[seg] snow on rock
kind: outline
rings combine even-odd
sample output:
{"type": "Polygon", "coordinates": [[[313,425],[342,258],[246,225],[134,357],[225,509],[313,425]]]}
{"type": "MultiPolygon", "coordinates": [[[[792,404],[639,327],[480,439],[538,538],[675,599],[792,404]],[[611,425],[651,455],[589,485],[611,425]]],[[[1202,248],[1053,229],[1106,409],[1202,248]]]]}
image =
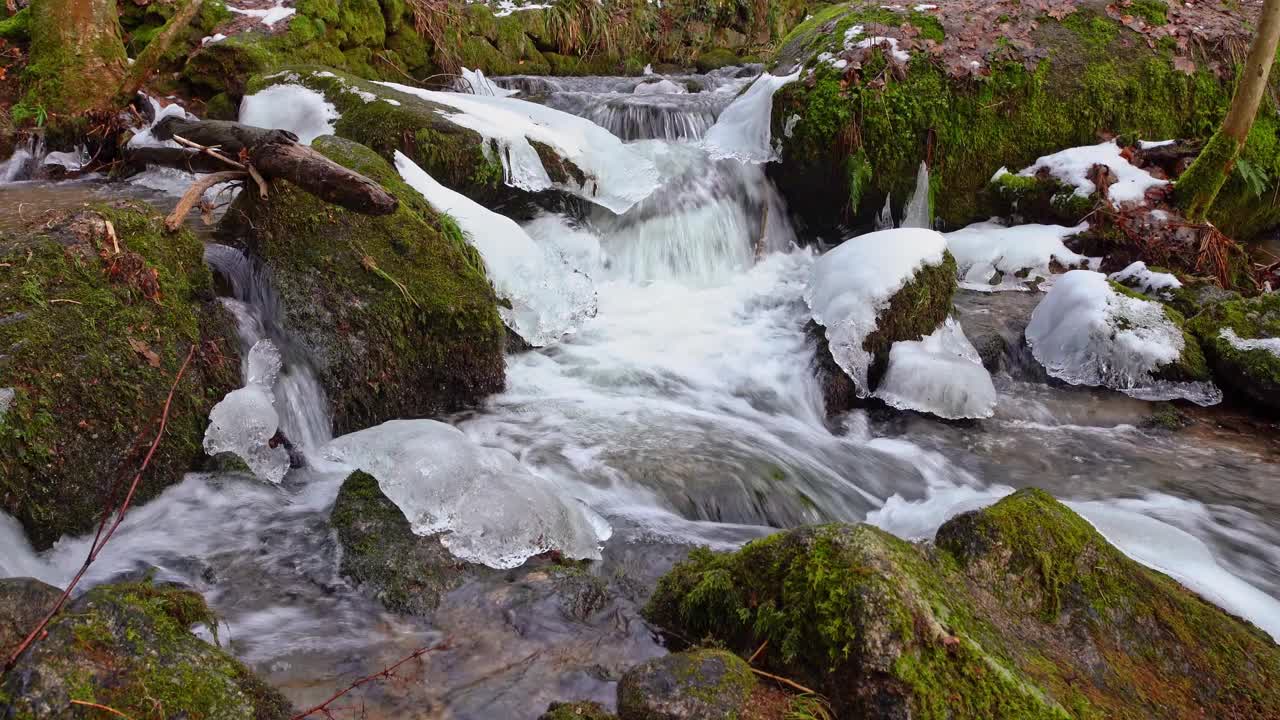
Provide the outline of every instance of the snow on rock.
{"type": "Polygon", "coordinates": [[[271,447],[270,442],[279,429],[279,417],[273,403],[273,387],[281,367],[281,356],[272,341],[263,339],[254,344],[247,357],[245,372],[246,386],[228,393],[210,412],[210,423],[205,433],[203,445],[205,452],[212,456],[226,451],[240,457],[254,474],[261,479],[276,484],[280,483],[290,467],[289,453],[282,445],[271,447]]]}
{"type": "Polygon", "coordinates": [[[1184,332],[1166,313],[1162,304],[1121,293],[1112,286],[1104,274],[1086,270],[1074,270],[1060,277],[1033,312],[1025,334],[1033,355],[1052,376],[1073,385],[1105,386],[1144,400],[1186,399],[1201,405],[1215,404],[1221,400],[1221,392],[1209,382],[1175,382],[1155,377],[1161,370],[1181,360],[1185,347],[1184,332]]]}
{"type": "Polygon", "coordinates": [[[956,320],[949,318],[935,332],[918,341],[899,341],[891,347],[887,371],[873,395],[892,407],[927,413],[946,419],[975,419],[992,417],[997,401],[997,394],[990,374],[983,365],[980,356],[956,320]]]}
{"type": "Polygon", "coordinates": [[[475,95],[493,97],[508,97],[518,94],[519,90],[510,90],[497,86],[487,78],[481,70],[471,70],[464,67],[460,69],[461,76],[456,85],[459,92],[468,93],[475,95]]]}
{"type": "Polygon", "coordinates": [[[395,155],[395,165],[402,178],[439,211],[452,216],[484,259],[488,275],[499,297],[509,302],[511,307],[499,307],[503,322],[530,345],[545,346],[576,330],[586,319],[596,314],[596,295],[594,285],[590,278],[569,265],[560,251],[552,245],[536,243],[515,221],[487,209],[464,196],[441,185],[409,158],[398,151],[395,155]]]}
{"type": "Polygon", "coordinates": [[[688,89],[684,86],[664,78],[656,82],[641,83],[634,89],[633,94],[638,95],[686,94],[688,89]]]}
{"type": "Polygon", "coordinates": [[[876,330],[878,313],[888,306],[893,296],[900,290],[924,267],[942,265],[946,252],[946,241],[941,234],[929,229],[904,228],[875,232],[851,238],[820,257],[814,262],[804,296],[815,322],[824,327],[832,357],[853,381],[859,397],[866,397],[869,391],[867,373],[873,357],[863,348],[864,339],[876,330]]]}
{"type": "Polygon", "coordinates": [[[225,6],[227,10],[234,13],[258,18],[260,22],[270,28],[274,28],[275,24],[296,14],[296,8],[287,8],[283,6],[284,0],[277,0],[276,5],[270,8],[260,9],[243,9],[229,5],[225,6]]]}
{"type": "Polygon", "coordinates": [[[158,100],[148,95],[146,99],[152,108],[153,120],[146,128],[134,135],[128,142],[128,146],[133,148],[146,147],[168,147],[177,148],[182,146],[172,140],[161,141],[152,136],[152,130],[158,122],[169,117],[177,117],[185,119],[195,119],[194,115],[189,114],[182,106],[175,102],[168,105],[162,106],[158,100]]]}
{"type": "Polygon", "coordinates": [[[509,185],[533,192],[558,188],[620,214],[650,195],[658,186],[657,170],[650,161],[631,150],[610,132],[588,120],[544,106],[514,98],[494,97],[434,91],[394,83],[380,82],[378,84],[451,108],[456,112],[445,114],[450,121],[473,130],[497,144],[509,185]],[[572,178],[553,183],[531,141],[545,144],[588,176],[581,186],[572,178]]]}
{"type": "Polygon", "coordinates": [[[201,47],[211,44],[215,44],[228,38],[225,34],[217,33],[213,35],[204,37],[201,40],[201,47]]]}
{"type": "Polygon", "coordinates": [[[1178,141],[1170,139],[1172,140],[1152,141],[1139,140],[1139,145],[1140,149],[1145,150],[1168,146],[1175,144],[1178,141]]]}
{"type": "Polygon", "coordinates": [[[1280,338],[1241,339],[1233,329],[1228,327],[1221,330],[1219,336],[1237,350],[1243,351],[1264,350],[1280,358],[1280,338]]]}
{"type": "Polygon", "coordinates": [[[746,163],[759,164],[768,162],[777,158],[771,143],[771,125],[772,99],[778,89],[798,79],[801,73],[797,70],[793,75],[777,76],[766,73],[760,76],[747,91],[733,101],[721,114],[714,125],[706,133],[703,140],[703,146],[713,158],[721,159],[732,158],[746,163]]]}
{"type": "Polygon", "coordinates": [[[441,543],[459,559],[501,569],[518,567],[530,557],[554,550],[574,559],[600,559],[600,545],[612,533],[605,521],[576,499],[561,497],[552,481],[529,472],[507,451],[478,445],[452,425],[430,420],[397,420],[340,437],[321,450],[325,459],[364,471],[376,478],[383,493],[402,510],[414,533],[424,536],[440,534],[441,543]]]}
{"type": "Polygon", "coordinates": [[[1025,282],[1048,277],[1053,261],[1067,268],[1086,265],[1089,259],[1068,249],[1062,240],[1088,230],[1087,222],[1074,227],[1032,224],[1008,227],[994,220],[973,224],[945,235],[948,248],[956,260],[964,288],[980,291],[1027,290],[1025,282]]]}
{"type": "Polygon", "coordinates": [[[899,42],[896,38],[881,36],[873,36],[860,41],[853,46],[856,48],[863,49],[867,49],[878,46],[882,46],[887,47],[889,53],[896,61],[904,63],[910,61],[910,53],[899,49],[899,42]]]}
{"type": "Polygon", "coordinates": [[[1092,167],[1097,164],[1107,165],[1118,180],[1108,190],[1109,197],[1117,204],[1138,204],[1143,203],[1147,189],[1169,185],[1168,181],[1155,178],[1145,170],[1136,167],[1123,157],[1116,141],[1112,140],[1097,145],[1072,148],[1039,158],[1033,165],[1021,171],[1019,175],[1026,177],[1033,177],[1040,168],[1047,168],[1054,177],[1075,188],[1075,194],[1084,197],[1090,196],[1098,189],[1088,176],[1092,167]]]}
{"type": "Polygon", "coordinates": [[[287,130],[297,135],[301,143],[308,145],[317,137],[333,134],[335,125],[340,116],[335,106],[326,100],[322,94],[301,85],[293,84],[280,84],[271,86],[253,95],[245,96],[241,102],[239,117],[241,123],[262,128],[287,130]]]}
{"type": "Polygon", "coordinates": [[[1150,271],[1144,262],[1138,261],[1131,264],[1122,270],[1110,275],[1109,279],[1148,295],[1169,295],[1172,291],[1182,287],[1181,283],[1173,274],[1150,271]]]}

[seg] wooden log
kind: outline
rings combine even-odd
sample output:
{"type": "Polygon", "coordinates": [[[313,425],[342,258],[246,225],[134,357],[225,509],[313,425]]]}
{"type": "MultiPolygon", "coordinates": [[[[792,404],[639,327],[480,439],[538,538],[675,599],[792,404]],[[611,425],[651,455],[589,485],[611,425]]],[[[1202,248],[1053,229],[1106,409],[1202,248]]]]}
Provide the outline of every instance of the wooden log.
{"type": "MultiPolygon", "coordinates": [[[[281,178],[326,201],[361,214],[382,215],[393,213],[398,208],[398,200],[374,181],[329,159],[305,145],[299,144],[297,136],[286,131],[258,128],[228,121],[188,120],[176,117],[169,117],[156,124],[152,131],[153,136],[162,140],[178,138],[209,148],[216,148],[220,154],[237,162],[244,162],[268,181],[281,178]]],[[[207,151],[192,150],[221,165],[215,168],[200,160],[200,166],[216,170],[227,170],[226,163],[207,151]]],[[[159,153],[147,152],[144,156],[157,164],[169,165],[159,153]]],[[[185,164],[198,162],[187,156],[171,156],[185,164]]]]}
{"type": "Polygon", "coordinates": [[[126,153],[123,174],[129,176],[142,172],[149,166],[157,166],[171,167],[195,174],[218,172],[231,169],[222,161],[199,151],[183,148],[161,147],[130,148],[126,153]]]}

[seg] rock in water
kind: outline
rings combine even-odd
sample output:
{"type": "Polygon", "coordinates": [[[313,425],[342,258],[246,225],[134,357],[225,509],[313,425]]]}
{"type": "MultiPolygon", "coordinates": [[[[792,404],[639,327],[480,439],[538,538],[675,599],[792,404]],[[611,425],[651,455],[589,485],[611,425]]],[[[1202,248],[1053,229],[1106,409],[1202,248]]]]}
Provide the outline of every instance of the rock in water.
{"type": "Polygon", "coordinates": [[[756,680],[748,665],[736,655],[720,650],[700,650],[670,655],[643,663],[624,674],[618,686],[618,712],[621,720],[713,720],[742,717],[756,680]]]}
{"type": "Polygon", "coordinates": [[[1189,327],[1203,347],[1217,381],[1243,397],[1272,411],[1280,411],[1280,294],[1268,293],[1254,298],[1230,300],[1210,305],[1189,323],[1189,327]]]}
{"type": "Polygon", "coordinates": [[[1221,401],[1221,392],[1209,381],[1209,371],[1197,340],[1184,329],[1185,319],[1177,312],[1111,281],[1098,272],[1075,270],[1059,278],[1033,313],[1025,335],[1034,355],[1050,375],[1071,384],[1108,387],[1145,400],[1185,399],[1205,406],[1221,401]]]}
{"type": "Polygon", "coordinates": [[[269,270],[282,307],[280,323],[309,358],[329,400],[336,434],[367,427],[391,418],[432,416],[466,407],[504,386],[504,330],[482,261],[450,218],[436,211],[372,150],[352,142],[328,136],[315,139],[312,148],[376,181],[399,199],[399,207],[392,215],[376,217],[345,211],[284,183],[276,183],[269,198],[262,200],[254,193],[241,193],[218,229],[228,243],[245,245],[269,270]]]}
{"type": "MultiPolygon", "coordinates": [[[[48,625],[48,634],[32,646],[0,683],[0,707],[7,706],[8,717],[37,719],[79,717],[85,709],[72,706],[72,700],[99,703],[134,718],[160,717],[223,718],[230,720],[282,720],[295,714],[289,702],[233,657],[193,635],[189,628],[200,622],[212,627],[216,620],[197,592],[140,583],[98,586],[71,603],[48,625]]],[[[58,593],[51,587],[41,594],[58,593]]],[[[2,598],[9,589],[0,588],[2,598]]]]}
{"type": "Polygon", "coordinates": [[[955,720],[1088,717],[1151,718],[1280,716],[1280,647],[1254,626],[1220,610],[1165,576],[1125,557],[1082,518],[1041,490],[1022,490],[984,510],[958,516],[940,528],[935,545],[914,545],[867,525],[831,525],[798,529],[755,541],[732,555],[699,550],[663,578],[645,613],[653,622],[685,638],[714,638],[743,656],[769,641],[759,666],[818,690],[832,701],[836,716],[872,719],[946,717],[955,720]]]}
{"type": "Polygon", "coordinates": [[[0,235],[0,292],[0,387],[13,387],[7,410],[0,419],[0,509],[19,519],[36,550],[47,548],[63,534],[88,531],[101,510],[102,499],[112,484],[131,480],[157,430],[158,417],[181,366],[192,346],[197,348],[173,396],[166,431],[135,496],[135,505],[151,498],[204,460],[200,442],[211,407],[239,383],[239,351],[233,319],[214,298],[212,278],[202,259],[202,244],[189,230],[166,234],[161,216],[144,204],[122,203],[44,221],[34,230],[0,235]]]}

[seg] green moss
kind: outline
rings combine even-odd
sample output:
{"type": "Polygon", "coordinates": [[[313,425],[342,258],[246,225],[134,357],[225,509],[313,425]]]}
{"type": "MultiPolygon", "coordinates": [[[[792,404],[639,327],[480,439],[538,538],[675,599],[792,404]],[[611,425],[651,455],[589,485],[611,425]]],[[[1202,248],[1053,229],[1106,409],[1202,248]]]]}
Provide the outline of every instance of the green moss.
{"type": "Polygon", "coordinates": [[[30,40],[31,27],[30,29],[31,14],[30,7],[20,9],[16,14],[0,20],[0,37],[11,42],[26,42],[30,40]]]}
{"type": "MultiPolygon", "coordinates": [[[[1163,305],[1163,310],[1166,317],[1170,322],[1182,331],[1184,340],[1184,347],[1182,355],[1177,361],[1158,367],[1154,373],[1157,378],[1177,382],[1204,382],[1210,379],[1209,368],[1198,340],[1190,331],[1185,316],[1172,305],[1163,305]]],[[[1119,294],[1148,303],[1157,303],[1139,292],[1114,281],[1109,281],[1110,286],[1119,294]]]]}
{"type": "Polygon", "coordinates": [[[552,703],[544,714],[538,720],[617,720],[616,716],[606,712],[599,703],[582,701],[570,703],[552,703]]]}
{"type": "Polygon", "coordinates": [[[1132,14],[1141,17],[1150,25],[1159,26],[1168,24],[1168,6],[1165,0],[1134,0],[1128,9],[1132,14]]]}
{"type": "Polygon", "coordinates": [[[199,349],[177,389],[165,436],[138,491],[136,503],[151,498],[203,458],[201,441],[209,409],[228,391],[239,385],[238,354],[231,318],[213,300],[211,277],[202,260],[202,244],[188,231],[165,233],[160,216],[142,205],[122,205],[81,213],[34,233],[0,235],[0,257],[10,266],[0,281],[0,333],[0,346],[13,349],[0,359],[0,373],[15,380],[16,398],[0,429],[0,500],[5,510],[20,519],[36,547],[47,547],[63,533],[88,530],[100,509],[101,497],[112,484],[132,477],[156,429],[156,417],[178,370],[193,344],[199,349]],[[111,222],[121,251],[117,256],[104,227],[111,222]]]}
{"type": "Polygon", "coordinates": [[[1187,218],[1193,221],[1201,220],[1207,216],[1226,181],[1242,146],[1234,138],[1219,131],[1214,134],[1192,164],[1178,179],[1175,185],[1175,197],[1187,218]]]}
{"type": "Polygon", "coordinates": [[[1280,295],[1272,293],[1249,299],[1240,298],[1211,304],[1190,322],[1189,329],[1200,341],[1213,369],[1215,380],[1243,397],[1272,411],[1280,410],[1280,357],[1264,348],[1240,349],[1222,334],[1224,330],[1231,330],[1240,340],[1250,340],[1280,337],[1280,295]]]}
{"type": "Polygon", "coordinates": [[[701,53],[695,58],[695,65],[699,71],[704,73],[727,66],[738,64],[740,61],[735,53],[731,50],[723,48],[714,48],[701,53]]]}

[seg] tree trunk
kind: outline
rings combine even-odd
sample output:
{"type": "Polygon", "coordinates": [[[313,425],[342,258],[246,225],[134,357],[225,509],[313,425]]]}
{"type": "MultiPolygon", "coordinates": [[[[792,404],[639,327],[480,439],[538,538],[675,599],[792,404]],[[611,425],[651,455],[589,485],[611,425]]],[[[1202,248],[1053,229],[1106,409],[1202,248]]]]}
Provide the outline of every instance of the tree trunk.
{"type": "Polygon", "coordinates": [[[1234,165],[1236,158],[1246,142],[1262,99],[1267,89],[1270,72],[1280,40],[1280,0],[1265,0],[1261,13],[1259,24],[1229,110],[1221,128],[1214,135],[1196,160],[1178,180],[1176,186],[1177,200],[1189,219],[1199,222],[1205,218],[1234,165]]]}
{"type": "Polygon", "coordinates": [[[54,126],[69,123],[91,111],[116,110],[117,95],[128,72],[127,56],[121,37],[116,0],[33,0],[31,7],[31,37],[26,92],[21,103],[34,120],[45,121],[54,126]]]}

